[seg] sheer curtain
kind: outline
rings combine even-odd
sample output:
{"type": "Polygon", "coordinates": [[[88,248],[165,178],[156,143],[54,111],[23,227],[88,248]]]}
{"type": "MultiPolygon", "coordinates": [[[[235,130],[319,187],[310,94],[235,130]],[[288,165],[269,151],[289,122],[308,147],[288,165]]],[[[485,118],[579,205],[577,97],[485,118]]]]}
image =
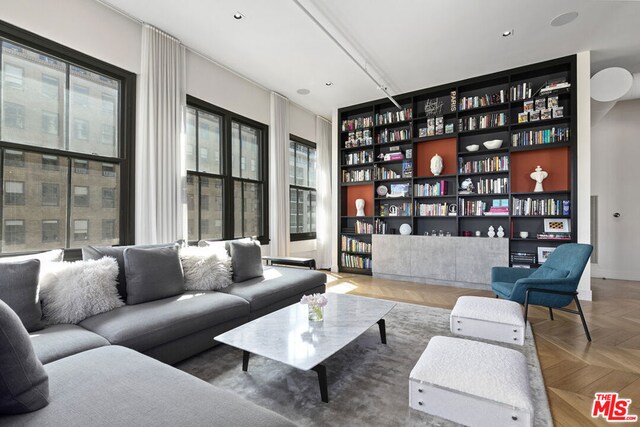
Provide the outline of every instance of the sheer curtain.
{"type": "Polygon", "coordinates": [[[271,96],[270,137],[269,142],[269,211],[270,233],[270,256],[285,256],[289,254],[290,225],[289,186],[289,104],[287,99],[272,91],[271,96]]]}
{"type": "Polygon", "coordinates": [[[136,143],[135,196],[136,201],[135,234],[137,244],[164,243],[186,238],[187,231],[186,220],[186,170],[183,152],[186,101],[185,68],[185,49],[178,40],[149,25],[144,25],[142,39],[142,66],[139,81],[139,95],[138,130],[136,143]]]}
{"type": "Polygon", "coordinates": [[[331,123],[319,116],[316,116],[316,141],[318,157],[317,166],[317,222],[316,227],[317,249],[317,258],[316,260],[318,268],[331,268],[332,259],[331,212],[331,161],[332,157],[331,148],[331,123]]]}

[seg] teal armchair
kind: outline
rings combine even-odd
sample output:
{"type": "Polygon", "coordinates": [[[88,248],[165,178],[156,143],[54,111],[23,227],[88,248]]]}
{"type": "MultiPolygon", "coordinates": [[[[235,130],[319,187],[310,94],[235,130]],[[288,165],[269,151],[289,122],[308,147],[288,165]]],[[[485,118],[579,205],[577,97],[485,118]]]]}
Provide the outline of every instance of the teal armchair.
{"type": "Polygon", "coordinates": [[[592,341],[577,295],[577,289],[579,282],[592,251],[593,247],[587,244],[568,243],[558,246],[555,251],[551,253],[545,263],[539,269],[528,269],[497,267],[492,267],[492,289],[496,296],[502,298],[517,302],[525,306],[525,322],[527,317],[529,304],[538,305],[548,307],[550,316],[553,321],[553,308],[579,315],[588,340],[592,341]],[[576,304],[577,310],[566,308],[573,300],[576,304]]]}

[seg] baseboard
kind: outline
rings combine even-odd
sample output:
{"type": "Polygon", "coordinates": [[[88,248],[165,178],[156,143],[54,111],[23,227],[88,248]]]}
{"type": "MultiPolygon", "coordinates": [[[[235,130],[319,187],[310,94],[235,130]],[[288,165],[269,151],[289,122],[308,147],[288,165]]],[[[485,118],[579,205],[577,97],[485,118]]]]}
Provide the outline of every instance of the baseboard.
{"type": "Polygon", "coordinates": [[[589,288],[589,290],[583,289],[578,289],[578,299],[584,301],[592,301],[592,292],[589,288]]]}
{"type": "Polygon", "coordinates": [[[609,269],[600,267],[596,264],[591,264],[591,278],[602,278],[618,280],[640,281],[640,272],[616,269],[609,269]]]}

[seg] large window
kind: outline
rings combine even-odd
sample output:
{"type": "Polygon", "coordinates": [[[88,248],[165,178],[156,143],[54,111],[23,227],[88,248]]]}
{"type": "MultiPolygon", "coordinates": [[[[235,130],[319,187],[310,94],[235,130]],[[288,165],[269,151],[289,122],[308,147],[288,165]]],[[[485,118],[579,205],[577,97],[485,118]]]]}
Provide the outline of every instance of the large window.
{"type": "Polygon", "coordinates": [[[188,212],[188,232],[189,240],[210,239],[228,239],[236,237],[256,236],[264,243],[268,243],[267,208],[264,191],[266,183],[266,126],[218,108],[188,96],[187,127],[187,138],[185,152],[188,173],[187,182],[188,212]]]}
{"type": "Polygon", "coordinates": [[[316,149],[314,143],[292,135],[289,148],[290,212],[290,233],[292,241],[299,240],[316,239],[316,149]]]}
{"type": "Polygon", "coordinates": [[[108,244],[131,243],[132,227],[120,225],[131,222],[129,178],[133,172],[128,159],[133,150],[133,128],[127,123],[133,123],[135,99],[135,75],[7,24],[0,24],[0,70],[2,77],[0,81],[0,175],[4,192],[0,214],[0,253],[39,251],[54,248],[77,248],[86,244],[108,244]]]}

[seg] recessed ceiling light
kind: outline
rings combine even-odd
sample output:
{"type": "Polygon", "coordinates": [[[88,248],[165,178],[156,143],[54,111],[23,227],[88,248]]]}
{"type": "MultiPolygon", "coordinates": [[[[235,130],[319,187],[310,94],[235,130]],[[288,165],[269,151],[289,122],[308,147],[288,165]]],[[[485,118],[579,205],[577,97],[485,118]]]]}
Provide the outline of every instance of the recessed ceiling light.
{"type": "Polygon", "coordinates": [[[324,84],[327,86],[332,86],[333,84],[333,82],[329,81],[328,81],[324,84]]]}
{"type": "Polygon", "coordinates": [[[301,95],[307,95],[311,92],[310,91],[309,89],[301,88],[302,89],[298,89],[296,92],[301,95]]]}
{"type": "Polygon", "coordinates": [[[551,21],[550,25],[554,27],[557,27],[562,26],[568,24],[573,21],[578,17],[578,12],[574,11],[565,13],[562,14],[557,16],[551,21]]]}
{"type": "Polygon", "coordinates": [[[236,12],[233,16],[236,20],[240,20],[244,18],[244,15],[242,13],[238,12],[236,12]]]}
{"type": "Polygon", "coordinates": [[[504,37],[507,37],[512,35],[513,34],[513,30],[507,30],[502,33],[503,38],[504,37]]]}

